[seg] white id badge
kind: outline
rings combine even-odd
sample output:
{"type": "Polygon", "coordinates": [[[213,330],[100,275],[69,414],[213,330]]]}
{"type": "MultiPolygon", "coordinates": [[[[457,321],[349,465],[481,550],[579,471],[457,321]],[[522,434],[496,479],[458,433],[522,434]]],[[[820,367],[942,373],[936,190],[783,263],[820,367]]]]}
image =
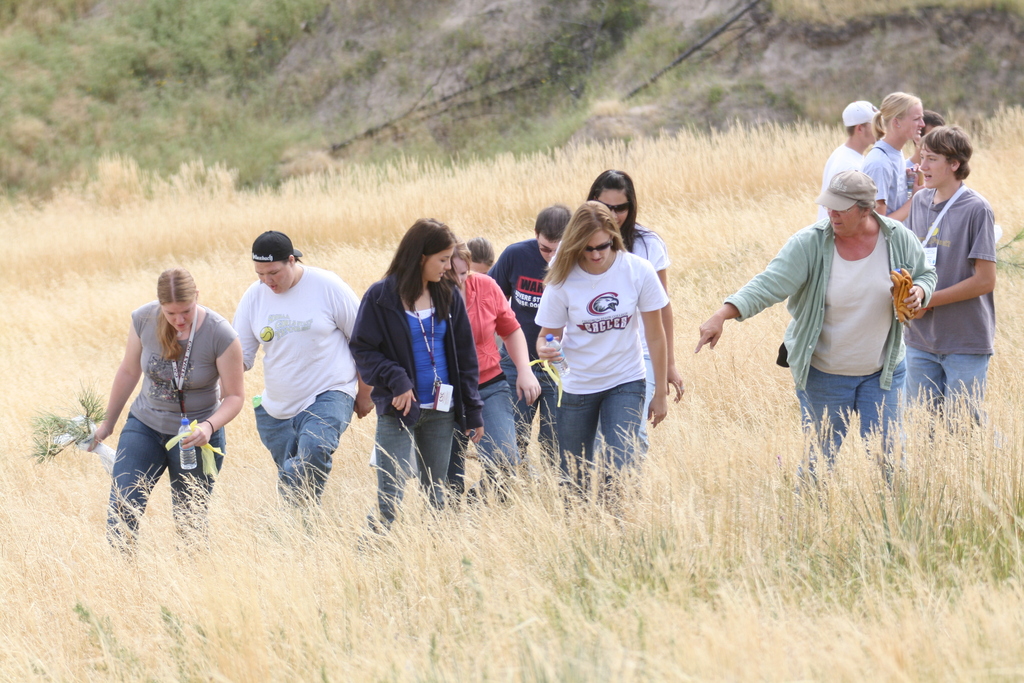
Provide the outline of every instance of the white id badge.
{"type": "Polygon", "coordinates": [[[937,254],[937,247],[929,247],[923,249],[927,265],[934,267],[936,266],[937,254]]]}
{"type": "Polygon", "coordinates": [[[435,397],[434,409],[442,412],[446,412],[450,411],[452,407],[453,389],[452,385],[442,383],[438,385],[438,388],[435,397]]]}

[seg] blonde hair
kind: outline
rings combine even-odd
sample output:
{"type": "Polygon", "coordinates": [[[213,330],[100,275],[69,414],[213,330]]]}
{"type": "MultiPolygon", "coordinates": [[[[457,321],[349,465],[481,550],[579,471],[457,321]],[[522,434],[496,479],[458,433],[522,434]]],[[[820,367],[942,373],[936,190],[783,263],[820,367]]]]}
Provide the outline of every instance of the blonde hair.
{"type": "Polygon", "coordinates": [[[886,96],[871,121],[872,130],[876,140],[881,140],[886,134],[893,119],[902,118],[911,107],[922,104],[921,100],[914,95],[902,92],[895,92],[886,96]]]}
{"type": "MultiPolygon", "coordinates": [[[[182,268],[173,268],[164,271],[158,278],[157,287],[157,297],[159,304],[180,303],[195,303],[197,293],[194,281],[190,273],[182,268]]],[[[162,313],[158,316],[156,335],[161,347],[165,360],[179,360],[183,354],[183,350],[177,340],[177,332],[162,313]]]]}
{"type": "Polygon", "coordinates": [[[545,279],[545,284],[560,284],[564,282],[583,256],[586,246],[596,232],[603,230],[609,233],[612,243],[611,249],[617,252],[625,249],[620,231],[607,207],[602,203],[595,201],[588,201],[578,208],[567,224],[558,250],[548,269],[545,279]]]}

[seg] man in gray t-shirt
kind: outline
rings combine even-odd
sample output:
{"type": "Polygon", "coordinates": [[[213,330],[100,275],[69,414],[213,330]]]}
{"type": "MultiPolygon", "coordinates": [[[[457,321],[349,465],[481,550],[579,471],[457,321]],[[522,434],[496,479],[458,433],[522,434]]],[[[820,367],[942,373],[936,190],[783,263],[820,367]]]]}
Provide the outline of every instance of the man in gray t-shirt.
{"type": "Polygon", "coordinates": [[[967,397],[975,420],[980,417],[979,403],[983,397],[989,359],[994,350],[995,316],[993,294],[996,277],[996,253],[993,210],[980,194],[962,185],[968,174],[972,147],[967,135],[958,126],[935,128],[921,142],[925,188],[914,196],[906,225],[923,243],[927,257],[936,267],[938,281],[928,309],[923,310],[906,330],[907,392],[911,399],[927,399],[934,409],[949,408],[962,397],[967,397]]]}

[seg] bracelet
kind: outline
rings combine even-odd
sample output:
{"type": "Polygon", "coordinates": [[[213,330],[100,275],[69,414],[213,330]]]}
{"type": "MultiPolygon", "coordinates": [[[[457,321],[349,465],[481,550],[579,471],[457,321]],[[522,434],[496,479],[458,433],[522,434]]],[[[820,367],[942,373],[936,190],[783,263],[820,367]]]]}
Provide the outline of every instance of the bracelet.
{"type": "Polygon", "coordinates": [[[211,428],[211,435],[216,432],[216,430],[213,425],[211,421],[208,419],[203,421],[205,423],[209,424],[211,428]]]}

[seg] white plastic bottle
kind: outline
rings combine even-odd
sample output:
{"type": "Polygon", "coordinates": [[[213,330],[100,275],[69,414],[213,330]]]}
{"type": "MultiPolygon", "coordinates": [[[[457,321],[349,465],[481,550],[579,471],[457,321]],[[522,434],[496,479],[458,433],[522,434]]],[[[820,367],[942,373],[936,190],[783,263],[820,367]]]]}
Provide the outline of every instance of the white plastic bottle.
{"type": "MultiPolygon", "coordinates": [[[[180,464],[183,470],[189,470],[197,468],[197,461],[196,450],[194,447],[185,449],[181,445],[182,441],[179,441],[180,464]]],[[[189,422],[187,418],[182,418],[180,427],[178,431],[178,435],[185,435],[183,439],[192,433],[189,422]]]]}
{"type": "Polygon", "coordinates": [[[545,338],[546,342],[545,346],[548,348],[554,349],[562,355],[562,359],[558,361],[551,361],[552,365],[558,370],[560,376],[564,376],[570,374],[570,369],[562,351],[562,347],[559,341],[551,334],[547,334],[545,338]]]}

